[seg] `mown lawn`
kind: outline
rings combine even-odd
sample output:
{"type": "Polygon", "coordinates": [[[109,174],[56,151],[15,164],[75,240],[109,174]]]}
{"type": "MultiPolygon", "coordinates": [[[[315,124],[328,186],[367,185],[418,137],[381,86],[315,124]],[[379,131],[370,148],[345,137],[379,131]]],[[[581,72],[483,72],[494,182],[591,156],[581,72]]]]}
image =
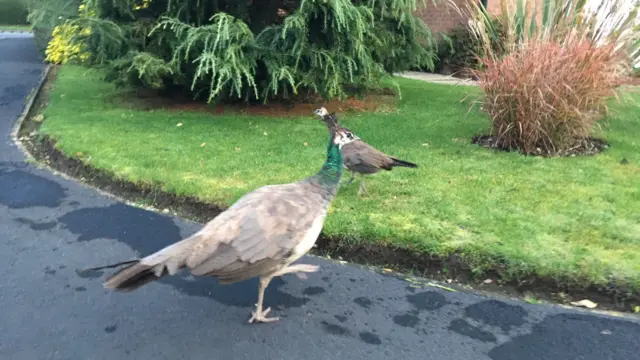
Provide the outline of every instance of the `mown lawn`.
{"type": "Polygon", "coordinates": [[[29,25],[12,25],[0,24],[0,31],[7,31],[11,32],[18,31],[25,31],[29,32],[32,31],[31,26],[29,25]]]}
{"type": "MultiPolygon", "coordinates": [[[[403,96],[396,113],[340,114],[342,123],[380,150],[419,164],[419,170],[402,168],[367,178],[368,197],[357,199],[358,182],[342,187],[333,205],[324,230],[327,235],[341,236],[346,244],[373,242],[403,246],[439,255],[460,253],[479,270],[499,265],[508,269],[506,277],[535,275],[567,282],[605,284],[615,279],[617,284],[640,289],[640,111],[630,102],[615,106],[616,114],[602,132],[612,147],[596,157],[553,158],[525,157],[514,153],[492,152],[470,143],[471,136],[488,130],[488,118],[459,100],[471,92],[480,93],[476,88],[432,84],[399,78],[403,96]]],[[[230,204],[245,193],[262,185],[294,181],[315,173],[324,162],[327,136],[326,127],[311,115],[294,119],[135,110],[113,104],[114,87],[100,81],[94,72],[66,65],[59,71],[41,131],[53,137],[65,153],[87,159],[94,166],[111,171],[118,176],[138,182],[161,184],[162,189],[225,205],[230,204]]],[[[640,100],[639,95],[626,95],[627,99],[640,100]]]]}

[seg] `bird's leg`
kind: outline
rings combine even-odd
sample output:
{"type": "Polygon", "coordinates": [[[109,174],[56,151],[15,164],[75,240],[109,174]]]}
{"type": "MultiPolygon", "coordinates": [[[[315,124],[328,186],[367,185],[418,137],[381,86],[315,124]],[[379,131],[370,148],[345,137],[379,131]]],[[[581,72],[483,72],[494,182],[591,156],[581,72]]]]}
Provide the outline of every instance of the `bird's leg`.
{"type": "Polygon", "coordinates": [[[363,193],[367,193],[364,183],[364,174],[361,174],[361,181],[359,190],[358,195],[361,195],[363,193]]]}
{"type": "Polygon", "coordinates": [[[252,312],[252,316],[248,322],[251,323],[256,322],[260,322],[264,323],[278,321],[280,317],[276,317],[268,318],[266,317],[271,310],[271,308],[269,307],[263,311],[262,309],[263,305],[264,293],[271,280],[274,275],[271,275],[267,277],[260,277],[259,283],[258,302],[256,305],[256,311],[252,312]]]}
{"type": "Polygon", "coordinates": [[[351,184],[353,181],[355,177],[355,172],[353,171],[351,171],[351,176],[349,180],[348,179],[347,184],[351,184]]]}
{"type": "Polygon", "coordinates": [[[263,303],[264,293],[272,278],[274,277],[283,275],[288,273],[301,272],[314,272],[318,270],[320,266],[308,264],[295,264],[281,269],[276,272],[271,274],[267,277],[260,277],[259,285],[258,302],[256,305],[256,311],[252,312],[252,316],[249,321],[249,323],[258,322],[271,322],[278,321],[279,317],[268,318],[266,317],[271,310],[270,307],[262,311],[263,303]]]}

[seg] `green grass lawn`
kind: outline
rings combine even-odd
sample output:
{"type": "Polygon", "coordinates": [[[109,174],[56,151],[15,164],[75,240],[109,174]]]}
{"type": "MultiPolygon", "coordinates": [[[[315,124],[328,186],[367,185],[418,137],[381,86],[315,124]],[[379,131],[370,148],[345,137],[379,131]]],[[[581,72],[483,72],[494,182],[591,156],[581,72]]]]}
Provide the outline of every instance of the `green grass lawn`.
{"type": "MultiPolygon", "coordinates": [[[[369,196],[357,199],[358,182],[342,187],[333,205],[324,230],[327,235],[340,236],[345,244],[368,243],[392,244],[440,255],[460,253],[478,270],[506,266],[505,278],[535,275],[567,282],[605,284],[614,278],[617,284],[640,289],[640,113],[634,103],[615,105],[616,114],[602,132],[612,147],[596,157],[553,158],[525,157],[515,153],[493,152],[470,143],[471,136],[488,130],[488,117],[476,111],[468,112],[469,104],[459,101],[471,92],[479,95],[479,89],[427,83],[399,78],[403,96],[395,113],[339,114],[342,123],[378,149],[420,165],[419,169],[400,168],[366,178],[369,196]]],[[[311,115],[292,119],[138,110],[113,105],[114,87],[100,81],[94,72],[72,66],[60,68],[41,130],[55,139],[65,153],[87,159],[94,166],[136,182],[159,184],[163,190],[196,197],[222,205],[229,205],[245,193],[263,185],[295,181],[315,173],[324,161],[328,135],[325,125],[311,115]]]]}
{"type": "Polygon", "coordinates": [[[19,31],[25,31],[29,32],[32,31],[31,26],[29,25],[10,25],[0,24],[0,31],[12,31],[10,32],[19,31]]]}

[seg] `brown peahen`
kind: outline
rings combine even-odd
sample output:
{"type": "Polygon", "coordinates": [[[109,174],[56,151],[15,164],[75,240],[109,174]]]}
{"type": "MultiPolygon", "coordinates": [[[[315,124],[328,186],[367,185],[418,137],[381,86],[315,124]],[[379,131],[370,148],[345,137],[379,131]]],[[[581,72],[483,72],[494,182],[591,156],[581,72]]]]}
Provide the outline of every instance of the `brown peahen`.
{"type": "Polygon", "coordinates": [[[318,271],[318,266],[306,264],[293,264],[313,247],[323,227],[328,208],[335,196],[342,173],[343,161],[340,148],[351,140],[344,131],[327,123],[330,134],[326,161],[317,174],[293,183],[264,186],[245,195],[226,210],[206,224],[201,230],[189,237],[138,260],[124,262],[100,268],[128,265],[106,279],[103,286],[118,291],[132,291],[163,276],[174,275],[186,268],[195,276],[214,276],[223,284],[229,284],[259,276],[258,303],[248,323],[277,321],[279,317],[267,317],[271,308],[262,309],[264,293],[272,278],[289,273],[318,271]]]}
{"type": "Polygon", "coordinates": [[[351,177],[347,183],[349,184],[354,180],[356,172],[361,175],[361,181],[358,196],[366,191],[364,183],[364,176],[377,173],[382,169],[388,171],[392,170],[396,166],[412,168],[418,168],[417,164],[395,158],[388,155],[376,149],[362,140],[348,129],[340,125],[335,113],[328,113],[327,108],[321,107],[313,112],[320,117],[328,126],[343,130],[351,141],[343,146],[341,150],[343,158],[343,166],[351,172],[351,177]]]}

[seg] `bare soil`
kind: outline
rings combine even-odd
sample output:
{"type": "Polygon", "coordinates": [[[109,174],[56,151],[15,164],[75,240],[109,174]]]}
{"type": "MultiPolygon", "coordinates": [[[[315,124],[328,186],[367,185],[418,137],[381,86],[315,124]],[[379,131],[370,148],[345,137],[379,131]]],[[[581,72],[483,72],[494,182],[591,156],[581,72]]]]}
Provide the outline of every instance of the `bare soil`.
{"type": "Polygon", "coordinates": [[[119,105],[142,110],[152,110],[163,109],[169,111],[200,112],[219,115],[230,113],[236,113],[247,115],[274,117],[290,117],[309,116],[316,109],[321,106],[340,112],[384,112],[394,110],[396,106],[396,95],[392,89],[383,89],[375,93],[371,93],[364,96],[351,96],[341,100],[325,101],[316,96],[308,96],[304,98],[293,99],[286,102],[273,102],[265,104],[260,103],[210,104],[195,100],[187,96],[174,94],[167,96],[151,91],[130,91],[116,96],[113,101],[119,105]]]}

